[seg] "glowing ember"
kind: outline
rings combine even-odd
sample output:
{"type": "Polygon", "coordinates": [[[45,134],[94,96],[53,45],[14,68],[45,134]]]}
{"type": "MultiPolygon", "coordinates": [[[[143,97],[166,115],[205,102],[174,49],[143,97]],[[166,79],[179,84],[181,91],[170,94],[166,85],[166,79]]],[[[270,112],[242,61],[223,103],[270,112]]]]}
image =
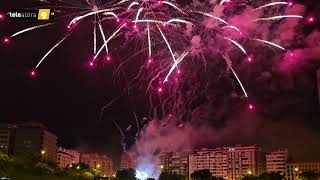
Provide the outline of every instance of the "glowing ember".
{"type": "Polygon", "coordinates": [[[4,45],[5,44],[9,44],[10,42],[10,38],[8,37],[4,37],[3,40],[4,45]]]}
{"type": "Polygon", "coordinates": [[[315,21],[315,18],[313,17],[309,17],[308,20],[311,24],[312,23],[315,21]]]}
{"type": "Polygon", "coordinates": [[[35,70],[31,70],[33,71],[30,71],[30,77],[36,77],[37,75],[36,71],[35,70]]]}

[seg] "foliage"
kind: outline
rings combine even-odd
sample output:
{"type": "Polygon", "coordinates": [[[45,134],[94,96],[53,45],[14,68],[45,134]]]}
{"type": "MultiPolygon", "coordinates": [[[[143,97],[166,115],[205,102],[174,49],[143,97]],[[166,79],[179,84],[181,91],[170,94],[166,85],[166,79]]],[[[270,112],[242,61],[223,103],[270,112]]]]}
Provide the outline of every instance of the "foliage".
{"type": "Polygon", "coordinates": [[[48,164],[40,162],[39,162],[35,165],[35,169],[36,173],[40,174],[41,175],[46,174],[46,175],[50,174],[54,174],[54,169],[49,166],[48,164]]]}
{"type": "Polygon", "coordinates": [[[120,180],[136,180],[135,175],[136,177],[136,171],[133,169],[127,169],[123,170],[118,170],[116,173],[116,178],[120,180]]]}
{"type": "Polygon", "coordinates": [[[247,175],[243,178],[241,179],[244,180],[282,180],[286,178],[282,175],[278,173],[274,173],[274,172],[272,173],[264,173],[258,176],[248,175],[247,175]]]}
{"type": "Polygon", "coordinates": [[[191,174],[191,179],[194,180],[212,180],[212,175],[210,171],[211,170],[205,169],[204,170],[200,170],[196,171],[191,174]]]}
{"type": "Polygon", "coordinates": [[[300,179],[303,180],[316,180],[320,178],[320,174],[313,171],[304,171],[306,172],[302,172],[300,175],[300,179]]]}
{"type": "Polygon", "coordinates": [[[258,180],[259,178],[255,176],[251,175],[247,175],[243,177],[242,180],[258,180]]]}
{"type": "Polygon", "coordinates": [[[260,180],[281,180],[285,178],[284,176],[278,173],[272,172],[274,173],[265,173],[261,174],[258,178],[260,180]]]}
{"type": "Polygon", "coordinates": [[[181,175],[169,173],[163,172],[160,174],[159,180],[185,180],[186,178],[186,177],[181,175]]]}

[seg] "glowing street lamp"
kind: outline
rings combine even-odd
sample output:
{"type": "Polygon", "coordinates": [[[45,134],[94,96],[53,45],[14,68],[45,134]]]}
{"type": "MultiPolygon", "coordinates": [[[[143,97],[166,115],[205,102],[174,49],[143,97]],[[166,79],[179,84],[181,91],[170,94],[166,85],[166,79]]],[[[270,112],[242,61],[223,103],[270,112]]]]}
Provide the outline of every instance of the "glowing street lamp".
{"type": "Polygon", "coordinates": [[[78,171],[80,168],[79,164],[76,168],[78,171]]]}
{"type": "Polygon", "coordinates": [[[99,168],[100,168],[100,164],[97,164],[96,167],[99,168]]]}
{"type": "Polygon", "coordinates": [[[41,150],[41,155],[45,155],[46,153],[46,151],[45,150],[41,150]]]}

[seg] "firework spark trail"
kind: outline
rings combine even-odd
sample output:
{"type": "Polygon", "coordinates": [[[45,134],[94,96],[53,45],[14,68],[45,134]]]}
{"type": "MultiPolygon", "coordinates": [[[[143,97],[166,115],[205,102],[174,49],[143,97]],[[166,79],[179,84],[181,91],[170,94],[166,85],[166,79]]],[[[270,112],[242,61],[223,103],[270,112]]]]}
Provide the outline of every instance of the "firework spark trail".
{"type": "Polygon", "coordinates": [[[119,32],[120,32],[120,31],[125,25],[126,24],[122,24],[111,36],[107,39],[106,43],[103,44],[96,54],[93,59],[94,62],[104,47],[104,46],[108,46],[107,45],[112,38],[119,32]]]}
{"type": "Polygon", "coordinates": [[[169,19],[171,20],[167,21],[167,25],[168,24],[175,22],[187,24],[193,24],[191,22],[181,19],[176,18],[174,19],[169,19]]]}
{"type": "Polygon", "coordinates": [[[121,134],[122,136],[121,144],[122,144],[123,151],[126,152],[125,136],[125,135],[120,127],[115,120],[112,120],[115,125],[121,134]]]}
{"type": "Polygon", "coordinates": [[[275,16],[271,17],[259,18],[251,21],[264,21],[273,20],[277,20],[287,18],[303,18],[303,16],[297,15],[278,15],[280,16],[275,16]]]}
{"type": "Polygon", "coordinates": [[[215,19],[223,23],[228,25],[229,23],[222,19],[218,17],[211,15],[211,14],[199,11],[192,11],[192,12],[204,15],[205,16],[215,19]]]}
{"type": "Polygon", "coordinates": [[[54,23],[46,23],[48,24],[39,25],[27,28],[15,33],[12,35],[10,36],[13,37],[14,37],[20,34],[30,31],[41,28],[49,26],[54,25],[54,23]]]}
{"type": "Polygon", "coordinates": [[[266,4],[262,6],[256,8],[251,11],[254,11],[258,10],[268,7],[278,5],[287,5],[290,3],[286,2],[274,2],[272,3],[266,4]]]}
{"type": "Polygon", "coordinates": [[[104,13],[103,14],[103,15],[108,16],[112,16],[116,19],[118,19],[118,16],[113,12],[106,12],[104,13]]]}
{"type": "Polygon", "coordinates": [[[166,76],[164,81],[165,83],[168,79],[168,78],[172,73],[176,67],[177,67],[180,62],[182,62],[185,57],[190,53],[192,49],[185,51],[174,63],[166,76]]]}
{"type": "MultiPolygon", "coordinates": [[[[98,24],[100,31],[101,35],[103,39],[104,44],[107,44],[106,38],[104,33],[102,25],[100,19],[99,20],[98,24]]],[[[107,46],[105,46],[106,52],[108,55],[109,53],[109,51],[107,46]]]]}
{"type": "Polygon", "coordinates": [[[72,33],[71,32],[69,33],[65,36],[57,43],[46,53],[38,63],[36,66],[37,69],[40,65],[49,54],[57,47],[68,37],[70,37],[68,36],[72,33]]]}
{"type": "Polygon", "coordinates": [[[143,11],[143,8],[139,8],[139,9],[136,15],[135,22],[135,26],[136,28],[136,24],[139,18],[140,13],[143,11]]]}
{"type": "Polygon", "coordinates": [[[157,27],[163,38],[171,54],[173,61],[176,62],[176,59],[170,45],[162,31],[160,27],[157,25],[157,27]]]}
{"type": "Polygon", "coordinates": [[[239,84],[240,85],[243,92],[246,98],[248,98],[247,92],[246,91],[243,85],[238,76],[234,70],[230,62],[232,62],[226,55],[222,55],[224,59],[233,73],[239,84]]]}
{"type": "Polygon", "coordinates": [[[137,6],[140,4],[138,2],[132,2],[127,9],[130,10],[132,8],[130,7],[137,6]]]}
{"type": "Polygon", "coordinates": [[[180,12],[184,14],[186,14],[184,11],[172,3],[167,1],[158,1],[160,2],[168,5],[172,7],[180,12]]]}
{"type": "Polygon", "coordinates": [[[227,37],[222,37],[227,40],[228,40],[238,47],[239,47],[240,50],[246,55],[247,55],[247,53],[243,46],[238,43],[238,42],[227,37]]]}
{"type": "Polygon", "coordinates": [[[97,46],[96,45],[97,41],[96,30],[96,16],[95,19],[93,33],[93,47],[94,45],[93,49],[95,55],[96,54],[97,46]]]}
{"type": "Polygon", "coordinates": [[[241,33],[240,29],[234,26],[224,26],[223,29],[229,29],[227,28],[232,29],[233,29],[239,32],[240,33],[241,33]]]}
{"type": "Polygon", "coordinates": [[[149,58],[151,58],[152,54],[151,42],[150,27],[149,22],[147,25],[148,39],[148,46],[149,58]]]}
{"type": "Polygon", "coordinates": [[[110,9],[105,9],[94,11],[92,11],[88,13],[81,16],[78,16],[71,20],[69,24],[69,26],[74,24],[83,19],[89,16],[95,15],[100,13],[107,12],[111,12],[115,9],[113,8],[108,8],[110,9]]]}
{"type": "Polygon", "coordinates": [[[260,39],[252,38],[252,40],[264,43],[271,45],[278,48],[282,50],[287,50],[285,48],[279,45],[272,42],[260,39]]]}

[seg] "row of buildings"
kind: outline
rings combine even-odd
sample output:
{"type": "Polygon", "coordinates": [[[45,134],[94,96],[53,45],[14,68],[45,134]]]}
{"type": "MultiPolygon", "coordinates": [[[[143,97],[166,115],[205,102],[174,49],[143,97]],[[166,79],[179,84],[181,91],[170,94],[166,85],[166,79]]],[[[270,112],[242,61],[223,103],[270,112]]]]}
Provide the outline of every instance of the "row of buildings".
{"type": "Polygon", "coordinates": [[[59,167],[64,168],[71,166],[79,163],[86,164],[93,168],[95,168],[100,171],[103,176],[111,176],[113,172],[113,162],[108,156],[95,153],[82,153],[78,151],[69,149],[62,148],[57,146],[57,141],[58,139],[56,135],[46,128],[43,124],[35,122],[22,122],[24,123],[6,124],[0,124],[0,151],[10,156],[36,156],[41,157],[44,161],[56,162],[59,167]]]}
{"type": "MultiPolygon", "coordinates": [[[[279,173],[285,176],[287,180],[294,180],[298,179],[300,173],[311,170],[311,171],[320,172],[320,162],[300,163],[293,163],[288,161],[288,152],[286,149],[278,150],[265,154],[260,147],[254,146],[239,146],[241,145],[233,147],[225,147],[210,149],[202,149],[190,152],[179,152],[163,153],[159,156],[160,162],[160,167],[162,172],[174,173],[190,177],[192,173],[198,170],[209,169],[214,176],[232,180],[239,180],[248,175],[252,175],[257,176],[266,172],[270,173],[273,172],[279,173]]],[[[126,153],[124,153],[121,158],[121,162],[120,163],[121,169],[135,168],[137,164],[137,158],[133,155],[126,153]]]]}

